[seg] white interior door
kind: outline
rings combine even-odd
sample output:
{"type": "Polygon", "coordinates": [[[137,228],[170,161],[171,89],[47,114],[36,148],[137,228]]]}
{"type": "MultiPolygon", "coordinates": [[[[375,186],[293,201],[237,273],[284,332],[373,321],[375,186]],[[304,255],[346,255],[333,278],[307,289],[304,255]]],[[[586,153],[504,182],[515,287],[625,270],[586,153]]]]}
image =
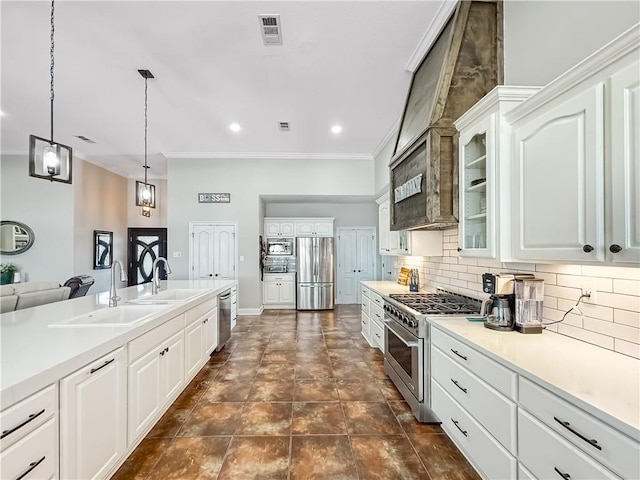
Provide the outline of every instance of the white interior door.
{"type": "Polygon", "coordinates": [[[214,279],[235,279],[235,258],[236,254],[235,249],[235,225],[226,224],[224,225],[214,225],[213,230],[213,237],[214,267],[213,275],[214,279]]]}
{"type": "Polygon", "coordinates": [[[190,253],[190,279],[236,279],[236,223],[220,223],[190,222],[190,235],[192,239],[190,253]]]}
{"type": "Polygon", "coordinates": [[[338,259],[336,288],[337,292],[336,303],[341,304],[361,304],[361,297],[360,281],[375,279],[376,255],[375,227],[356,227],[352,228],[337,228],[337,255],[338,259]]]}

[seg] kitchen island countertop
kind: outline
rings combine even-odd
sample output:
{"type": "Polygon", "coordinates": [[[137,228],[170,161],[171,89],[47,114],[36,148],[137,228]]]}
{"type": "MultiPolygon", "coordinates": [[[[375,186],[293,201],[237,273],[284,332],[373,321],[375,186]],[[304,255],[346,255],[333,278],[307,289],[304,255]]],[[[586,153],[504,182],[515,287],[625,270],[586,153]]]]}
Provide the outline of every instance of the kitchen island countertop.
{"type": "MultiPolygon", "coordinates": [[[[207,280],[203,281],[170,280],[161,282],[160,292],[170,289],[197,289],[203,291],[186,302],[164,304],[154,313],[144,320],[127,325],[115,326],[50,326],[84,314],[101,311],[108,314],[109,293],[105,292],[2,314],[0,318],[0,409],[4,409],[62,378],[96,359],[124,345],[128,342],[203,301],[214,298],[219,293],[236,284],[236,280],[207,280]]],[[[123,305],[128,301],[151,295],[151,283],[118,289],[119,305],[123,305]]]]}

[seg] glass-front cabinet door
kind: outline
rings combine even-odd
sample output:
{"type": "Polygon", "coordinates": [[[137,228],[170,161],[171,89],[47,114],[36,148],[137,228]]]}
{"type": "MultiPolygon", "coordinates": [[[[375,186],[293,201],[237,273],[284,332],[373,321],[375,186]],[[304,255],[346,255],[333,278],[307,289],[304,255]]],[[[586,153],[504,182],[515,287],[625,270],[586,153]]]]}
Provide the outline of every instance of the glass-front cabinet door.
{"type": "Polygon", "coordinates": [[[494,186],[490,150],[491,145],[490,126],[490,120],[486,119],[460,137],[460,206],[459,243],[461,248],[460,255],[490,257],[494,256],[491,209],[492,199],[491,190],[494,186]]]}

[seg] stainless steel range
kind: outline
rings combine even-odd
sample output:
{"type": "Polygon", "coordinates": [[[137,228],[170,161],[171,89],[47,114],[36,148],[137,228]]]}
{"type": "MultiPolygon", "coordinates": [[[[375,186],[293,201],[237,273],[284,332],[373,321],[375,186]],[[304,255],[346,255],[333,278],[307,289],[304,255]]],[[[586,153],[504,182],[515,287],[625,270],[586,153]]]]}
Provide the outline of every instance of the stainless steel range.
{"type": "Polygon", "coordinates": [[[426,423],[435,423],[439,421],[430,408],[430,331],[426,316],[458,315],[481,314],[483,301],[443,290],[437,293],[393,294],[384,297],[385,347],[385,371],[408,403],[418,421],[426,423]]]}

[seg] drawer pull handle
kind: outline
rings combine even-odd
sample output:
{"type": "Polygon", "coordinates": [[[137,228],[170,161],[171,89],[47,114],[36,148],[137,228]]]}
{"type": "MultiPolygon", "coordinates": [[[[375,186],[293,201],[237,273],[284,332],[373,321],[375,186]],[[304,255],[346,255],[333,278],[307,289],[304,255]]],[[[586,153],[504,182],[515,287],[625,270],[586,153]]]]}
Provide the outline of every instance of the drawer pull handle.
{"type": "Polygon", "coordinates": [[[92,374],[96,372],[110,364],[115,361],[115,358],[112,359],[107,361],[106,361],[100,366],[99,367],[93,368],[90,370],[90,374],[92,374]]]}
{"type": "Polygon", "coordinates": [[[380,335],[377,333],[375,333],[375,336],[379,339],[381,339],[380,335]]]}
{"type": "Polygon", "coordinates": [[[466,394],[467,393],[467,389],[460,386],[460,385],[456,380],[452,379],[450,380],[461,390],[466,394]]]}
{"type": "Polygon", "coordinates": [[[590,439],[586,437],[571,427],[570,423],[566,421],[563,421],[554,416],[554,420],[572,433],[580,438],[592,446],[599,450],[602,450],[602,448],[595,439],[590,439]]]}
{"type": "Polygon", "coordinates": [[[467,359],[467,357],[461,354],[456,350],[452,349],[450,349],[453,353],[461,358],[466,361],[467,359]]]}
{"type": "Polygon", "coordinates": [[[468,436],[467,431],[463,430],[462,429],[459,425],[457,421],[452,418],[451,419],[454,424],[466,438],[468,436]]]}
{"type": "Polygon", "coordinates": [[[28,469],[16,478],[15,480],[20,480],[24,478],[40,464],[45,460],[46,456],[43,456],[42,458],[35,462],[30,463],[28,469]]]}
{"type": "Polygon", "coordinates": [[[378,313],[374,314],[377,316],[375,317],[381,318],[379,314],[378,313]]]}
{"type": "Polygon", "coordinates": [[[42,410],[36,413],[32,414],[29,415],[27,419],[23,421],[23,422],[12,428],[7,430],[3,430],[0,439],[4,438],[12,433],[13,433],[29,423],[39,416],[43,414],[45,411],[45,409],[42,409],[42,410]]]}
{"type": "Polygon", "coordinates": [[[554,467],[554,470],[564,479],[569,479],[571,478],[570,474],[566,473],[564,473],[556,467],[554,467]]]}

